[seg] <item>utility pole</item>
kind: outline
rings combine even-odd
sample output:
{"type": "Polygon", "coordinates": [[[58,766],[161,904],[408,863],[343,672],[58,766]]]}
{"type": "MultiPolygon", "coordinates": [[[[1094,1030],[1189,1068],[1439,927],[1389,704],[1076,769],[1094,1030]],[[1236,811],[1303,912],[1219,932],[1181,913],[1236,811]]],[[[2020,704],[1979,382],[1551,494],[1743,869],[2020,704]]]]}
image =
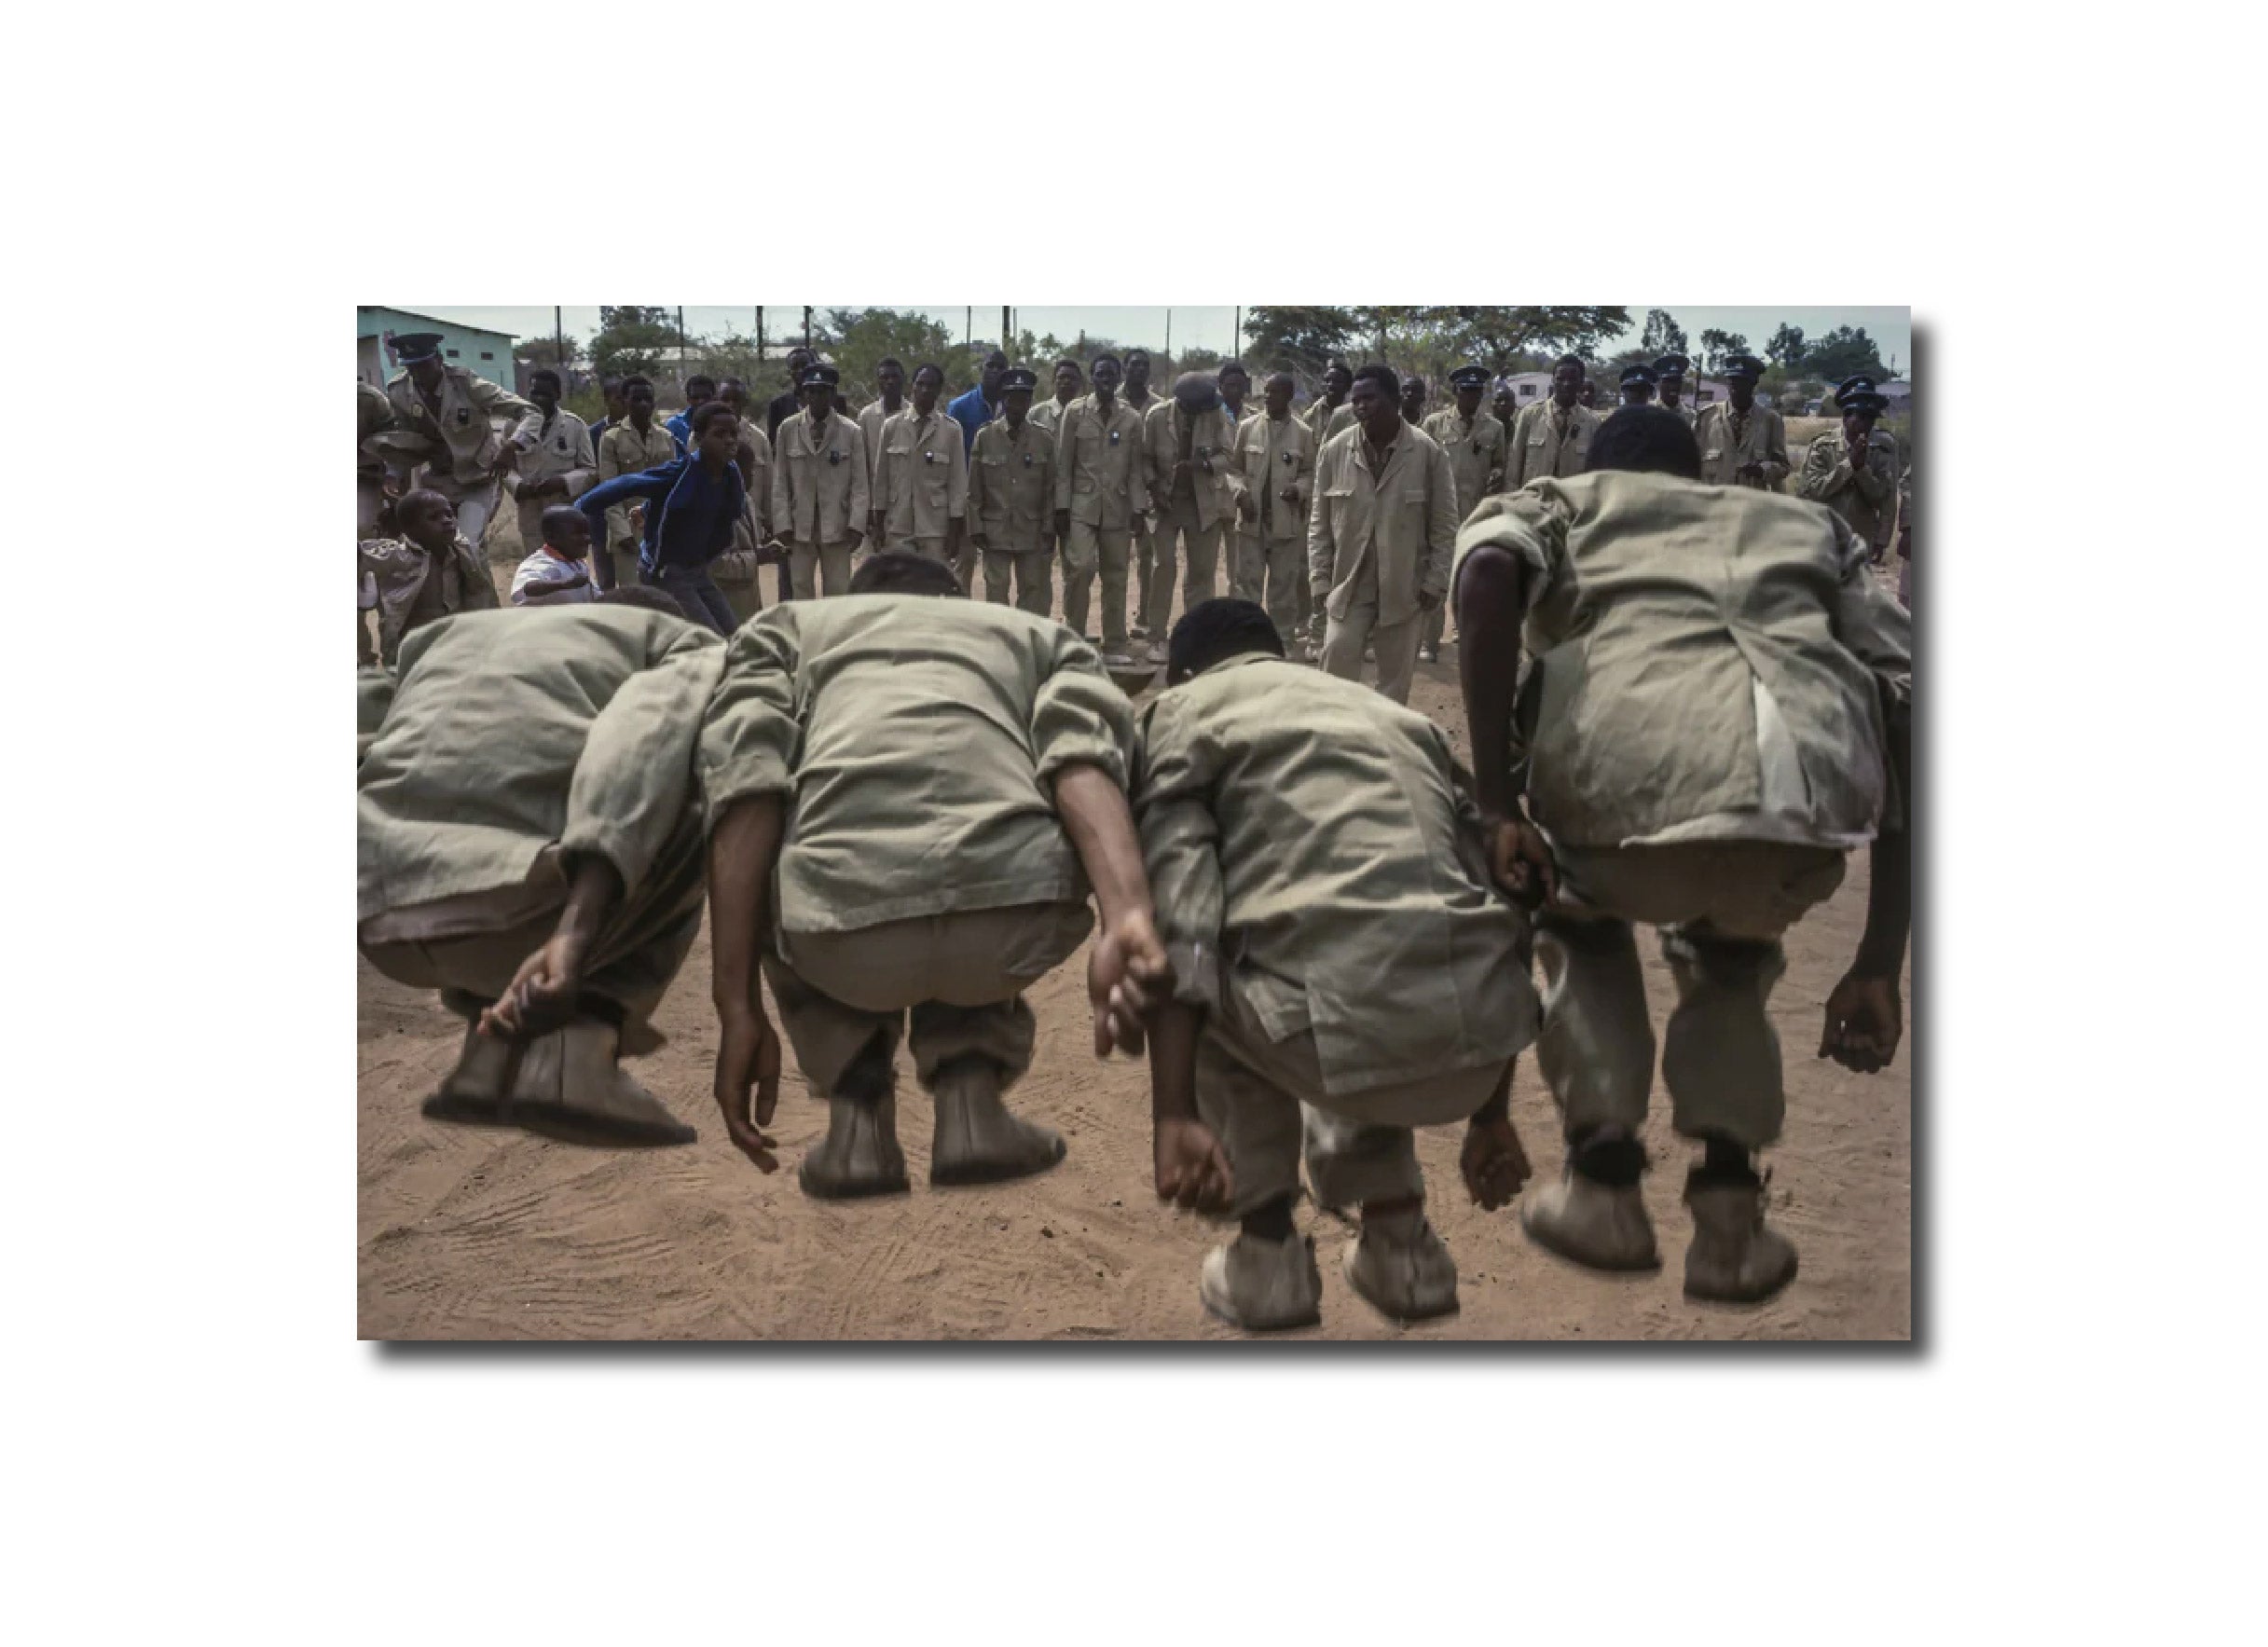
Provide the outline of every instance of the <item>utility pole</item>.
{"type": "Polygon", "coordinates": [[[562,311],[561,306],[555,306],[555,367],[560,370],[564,383],[565,368],[562,311]]]}
{"type": "Polygon", "coordinates": [[[1235,310],[1234,329],[1232,333],[1232,345],[1230,353],[1232,358],[1241,358],[1242,349],[1242,309],[1239,305],[1235,310]]]}
{"type": "Polygon", "coordinates": [[[804,345],[808,350],[812,344],[812,306],[803,306],[804,323],[804,345]]]}
{"type": "Polygon", "coordinates": [[[1010,352],[1007,346],[1013,336],[1010,308],[1004,305],[1001,311],[1002,326],[1000,347],[1004,353],[1010,352]]]}
{"type": "Polygon", "coordinates": [[[1173,358],[1171,341],[1172,313],[1170,307],[1165,310],[1165,333],[1163,352],[1170,364],[1173,358]]]}
{"type": "Polygon", "coordinates": [[[758,356],[760,366],[765,356],[765,321],[763,306],[757,306],[755,310],[756,322],[756,337],[758,345],[758,356]]]}
{"type": "Polygon", "coordinates": [[[679,344],[680,365],[680,377],[682,375],[686,360],[686,337],[682,305],[677,308],[677,328],[679,332],[679,344]]]}
{"type": "Polygon", "coordinates": [[[965,307],[964,345],[964,352],[969,351],[972,347],[972,339],[973,334],[972,323],[973,307],[965,307]]]}

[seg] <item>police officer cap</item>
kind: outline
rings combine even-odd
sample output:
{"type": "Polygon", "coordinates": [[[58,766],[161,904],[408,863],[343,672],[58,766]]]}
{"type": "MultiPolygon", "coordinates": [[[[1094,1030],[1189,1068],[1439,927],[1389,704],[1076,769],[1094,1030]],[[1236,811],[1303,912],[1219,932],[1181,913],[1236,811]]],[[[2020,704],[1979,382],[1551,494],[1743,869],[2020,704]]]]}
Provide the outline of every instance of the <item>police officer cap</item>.
{"type": "Polygon", "coordinates": [[[1220,405],[1216,380],[1211,376],[1203,373],[1191,372],[1177,377],[1173,389],[1174,399],[1185,414],[1197,415],[1216,410],[1220,405]]]}
{"type": "Polygon", "coordinates": [[[1879,416],[1887,407],[1889,403],[1886,397],[1871,390],[1838,390],[1836,396],[1836,408],[1843,413],[1861,412],[1879,416]]]}
{"type": "Polygon", "coordinates": [[[1637,383],[1651,387],[1658,381],[1655,368],[1642,364],[1632,364],[1625,369],[1621,375],[1620,383],[1626,389],[1637,383]]]}
{"type": "Polygon", "coordinates": [[[821,363],[806,366],[798,380],[798,389],[818,386],[834,387],[839,384],[840,373],[834,366],[821,363]]]}
{"type": "Polygon", "coordinates": [[[1863,393],[1873,394],[1876,389],[1876,379],[1871,375],[1860,374],[1844,378],[1837,386],[1835,395],[1838,405],[1853,394],[1863,393]]]}
{"type": "Polygon", "coordinates": [[[1485,368],[1468,365],[1451,373],[1450,380],[1453,387],[1460,390],[1484,388],[1489,380],[1489,373],[1485,368]]]}
{"type": "Polygon", "coordinates": [[[1027,367],[1011,367],[1002,375],[999,386],[1002,393],[1019,391],[1029,391],[1036,390],[1038,383],[1038,375],[1027,367]]]}
{"type": "Polygon", "coordinates": [[[392,341],[396,357],[404,365],[435,358],[440,354],[444,335],[432,333],[396,334],[392,341]]]}
{"type": "Polygon", "coordinates": [[[1754,379],[1762,377],[1764,369],[1763,363],[1752,354],[1738,354],[1728,357],[1722,366],[1726,378],[1754,379]]]}
{"type": "Polygon", "coordinates": [[[1668,353],[1654,362],[1653,366],[1658,377],[1681,377],[1688,370],[1690,364],[1688,358],[1679,353],[1668,353]]]}

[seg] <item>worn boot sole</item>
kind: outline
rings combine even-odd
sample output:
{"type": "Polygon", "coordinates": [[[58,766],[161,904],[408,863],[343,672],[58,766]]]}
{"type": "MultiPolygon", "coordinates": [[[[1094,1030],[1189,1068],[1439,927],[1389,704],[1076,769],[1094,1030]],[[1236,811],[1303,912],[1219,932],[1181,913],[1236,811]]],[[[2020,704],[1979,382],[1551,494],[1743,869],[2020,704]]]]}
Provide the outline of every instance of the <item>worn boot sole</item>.
{"type": "Polygon", "coordinates": [[[807,1196],[823,1200],[853,1200],[903,1193],[910,1191],[910,1181],[902,1172],[893,1176],[881,1176],[870,1179],[833,1180],[815,1175],[807,1159],[798,1172],[799,1186],[807,1196]]]}
{"type": "Polygon", "coordinates": [[[601,1115],[556,1105],[507,1105],[505,1122],[543,1137],[567,1144],[593,1147],[665,1147],[693,1144],[698,1135],[694,1129],[682,1123],[650,1121],[601,1115]]]}
{"type": "Polygon", "coordinates": [[[1535,1244],[1563,1260],[1596,1272],[1638,1274],[1657,1272],[1662,1267],[1658,1250],[1643,1257],[1605,1259],[1579,1251],[1560,1238],[1555,1229],[1533,1223],[1523,1209],[1520,1221],[1522,1229],[1535,1244]]]}
{"type": "Polygon", "coordinates": [[[1768,1284],[1756,1288],[1716,1291],[1697,1286],[1689,1274],[1684,1287],[1684,1297],[1695,1301],[1742,1305],[1765,1302],[1784,1290],[1797,1275],[1800,1259],[1792,1257],[1784,1274],[1768,1284]]]}
{"type": "Polygon", "coordinates": [[[421,1114],[429,1119],[460,1125],[487,1127],[509,1127],[515,1124],[510,1115],[509,1099],[494,1099],[444,1091],[429,1096],[421,1105],[421,1114]]]}
{"type": "Polygon", "coordinates": [[[1461,1302],[1453,1291],[1444,1302],[1410,1308],[1392,1305],[1369,1292],[1358,1275],[1357,1263],[1358,1247],[1349,1246],[1342,1258],[1342,1272],[1352,1291],[1383,1317],[1398,1324],[1439,1318],[1460,1313],[1461,1302]]]}
{"type": "Polygon", "coordinates": [[[1225,1302],[1217,1302],[1201,1280],[1200,1294],[1201,1303],[1207,1312],[1216,1319],[1240,1331],[1250,1333],[1262,1333],[1290,1331],[1319,1324],[1321,1317],[1319,1305],[1300,1317],[1261,1324],[1257,1324],[1242,1319],[1225,1302]]]}
{"type": "Polygon", "coordinates": [[[980,1159],[946,1164],[933,1161],[929,1181],[934,1187],[954,1187],[1002,1182],[1046,1173],[1065,1159],[1068,1147],[1060,1137],[1053,1141],[1052,1153],[1043,1160],[1020,1161],[1011,1160],[980,1159]]]}

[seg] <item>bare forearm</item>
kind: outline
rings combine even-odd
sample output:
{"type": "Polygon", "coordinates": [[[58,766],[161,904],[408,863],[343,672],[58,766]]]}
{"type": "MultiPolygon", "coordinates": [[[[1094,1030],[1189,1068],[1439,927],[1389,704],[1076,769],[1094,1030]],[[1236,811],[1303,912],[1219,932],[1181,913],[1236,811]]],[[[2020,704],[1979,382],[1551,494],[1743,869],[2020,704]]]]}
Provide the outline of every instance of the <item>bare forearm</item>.
{"type": "Polygon", "coordinates": [[[1866,926],[1853,969],[1866,976],[1896,978],[1903,967],[1911,923],[1911,845],[1915,822],[1909,717],[1903,713],[1892,718],[1889,730],[1890,760],[1903,803],[1900,816],[1876,840],[1870,853],[1870,885],[1866,926]]]}
{"type": "Polygon", "coordinates": [[[1477,800],[1486,814],[1511,817],[1519,802],[1511,773],[1511,744],[1519,682],[1519,626],[1522,611],[1521,569],[1513,557],[1499,551],[1478,550],[1469,556],[1455,597],[1458,631],[1473,640],[1459,648],[1461,681],[1471,743],[1477,800]]]}
{"type": "Polygon", "coordinates": [[[1096,766],[1076,763],[1065,766],[1054,777],[1055,806],[1093,890],[1106,926],[1129,913],[1152,914],[1152,901],[1138,839],[1124,793],[1107,773],[1096,766]]]}
{"type": "Polygon", "coordinates": [[[711,832],[708,869],[712,956],[712,997],[720,1012],[749,1006],[757,1000],[759,938],[766,923],[769,882],[783,827],[784,808],[779,796],[766,796],[739,802],[727,809],[711,832]]]}
{"type": "Polygon", "coordinates": [[[1194,1077],[1198,1039],[1203,1027],[1203,1009],[1179,1001],[1168,1001],[1153,1014],[1148,1028],[1154,1123],[1198,1117],[1194,1077]]]}
{"type": "Polygon", "coordinates": [[[586,854],[575,862],[570,894],[557,928],[557,935],[568,940],[579,954],[586,954],[606,919],[621,902],[625,890],[622,877],[612,862],[601,857],[586,854]]]}

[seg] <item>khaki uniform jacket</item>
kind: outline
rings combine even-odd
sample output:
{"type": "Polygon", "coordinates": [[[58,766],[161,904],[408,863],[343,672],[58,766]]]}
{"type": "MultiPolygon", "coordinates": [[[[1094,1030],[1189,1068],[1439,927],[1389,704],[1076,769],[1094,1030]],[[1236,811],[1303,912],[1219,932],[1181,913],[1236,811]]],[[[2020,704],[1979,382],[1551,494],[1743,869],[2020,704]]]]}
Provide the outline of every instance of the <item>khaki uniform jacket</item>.
{"type": "MultiPolygon", "coordinates": [[[[1674,409],[1663,405],[1662,409],[1672,410],[1687,423],[1689,429],[1697,429],[1698,413],[1695,405],[1689,401],[1682,400],[1674,409]]],[[[1655,404],[1661,405],[1658,399],[1655,404]]]]}
{"type": "Polygon", "coordinates": [[[883,446],[874,465],[873,501],[885,513],[885,535],[892,542],[910,537],[945,537],[951,520],[963,519],[967,512],[968,445],[961,424],[947,415],[941,401],[925,422],[911,405],[885,421],[882,433],[883,446]]]}
{"type": "Polygon", "coordinates": [[[736,524],[732,549],[709,563],[711,577],[720,583],[751,583],[756,582],[760,564],[757,552],[773,535],[770,519],[772,493],[772,444],[762,426],[760,413],[740,420],[742,453],[734,460],[741,468],[745,491],[742,519],[736,524]]]}
{"type": "MultiPolygon", "coordinates": [[[[364,541],[358,547],[361,572],[376,579],[381,659],[391,666],[411,628],[429,578],[442,579],[441,616],[502,606],[485,558],[460,534],[445,556],[433,556],[407,539],[378,539],[364,541]]],[[[433,619],[428,616],[418,627],[430,626],[433,619]]]]}
{"type": "Polygon", "coordinates": [[[407,371],[397,376],[386,386],[397,433],[387,438],[397,455],[395,460],[404,474],[419,460],[452,481],[469,484],[484,480],[506,439],[523,448],[534,445],[543,431],[542,414],[530,402],[459,366],[445,366],[436,420],[407,371]],[[507,436],[499,436],[490,421],[498,416],[518,419],[507,436]]]}
{"type": "Polygon", "coordinates": [[[1476,509],[1482,499],[1498,491],[1504,484],[1507,452],[1503,425],[1485,406],[1468,425],[1454,407],[1429,416],[1422,426],[1447,450],[1457,487],[1457,505],[1460,520],[1476,509]]]}
{"type": "Polygon", "coordinates": [[[1322,403],[1318,401],[1309,408],[1309,427],[1315,436],[1315,444],[1318,450],[1335,434],[1353,425],[1354,419],[1351,403],[1343,402],[1324,418],[1322,403]],[[1316,422],[1321,418],[1323,427],[1317,428],[1316,422]]]}
{"type": "Polygon", "coordinates": [[[1517,419],[1504,483],[1507,489],[1516,489],[1541,478],[1572,476],[1584,473],[1591,442],[1601,420],[1598,415],[1579,405],[1571,410],[1566,440],[1560,438],[1553,417],[1557,403],[1547,397],[1520,410],[1517,419]]]}
{"type": "Polygon", "coordinates": [[[1052,513],[1056,489],[1056,442],[1053,434],[1027,420],[1021,431],[1011,432],[1004,416],[978,431],[968,465],[968,530],[983,537],[987,552],[1019,554],[1053,548],[1052,513]]]}
{"type": "Polygon", "coordinates": [[[1871,432],[1865,463],[1854,466],[1843,431],[1838,427],[1815,438],[1808,448],[1804,468],[1795,487],[1797,496],[1826,504],[1875,551],[1889,546],[1894,525],[1901,460],[1895,436],[1879,429],[1871,432]]]}
{"type": "Polygon", "coordinates": [[[1866,547],[1839,518],[1797,499],[1745,487],[1698,485],[1670,475],[1613,472],[1545,482],[1488,501],[1458,535],[1459,560],[1481,544],[1499,544],[1522,558],[1531,573],[1524,645],[1536,660],[1521,691],[1519,738],[1528,750],[1531,814],[1558,844],[1616,847],[1726,815],[1755,815],[1757,838],[1787,839],[1766,825],[1760,732],[1767,698],[1798,768],[1802,837],[1817,842],[1862,840],[1875,832],[1886,798],[1884,702],[1911,702],[1910,635],[1908,615],[1866,570],[1866,547]]]}
{"type": "Polygon", "coordinates": [[[562,875],[560,858],[595,852],[615,867],[633,900],[667,842],[698,808],[694,753],[725,652],[721,637],[705,626],[640,608],[587,605],[469,614],[421,628],[405,642],[383,717],[361,763],[358,781],[358,922],[444,899],[521,887],[535,874],[562,875]]]}
{"type": "Polygon", "coordinates": [[[655,419],[642,436],[629,421],[613,424],[602,433],[598,449],[598,478],[602,483],[626,474],[641,473],[669,463],[677,455],[674,438],[659,419],[655,419]]]}
{"type": "Polygon", "coordinates": [[[869,525],[872,467],[860,430],[838,413],[829,414],[824,440],[815,443],[808,408],[781,422],[773,452],[771,526],[777,535],[805,545],[832,544],[866,532],[869,525]]]}
{"type": "Polygon", "coordinates": [[[1258,535],[1265,542],[1305,539],[1313,491],[1315,441],[1313,432],[1297,416],[1287,416],[1282,423],[1271,421],[1263,411],[1238,426],[1235,460],[1229,475],[1233,495],[1251,497],[1256,513],[1253,521],[1240,523],[1240,528],[1258,535]],[[1279,495],[1288,485],[1299,493],[1299,503],[1285,503],[1279,495]]]}
{"type": "MultiPolygon", "coordinates": [[[[866,445],[870,460],[870,468],[878,468],[881,452],[881,433],[883,426],[888,418],[897,414],[886,410],[878,394],[875,399],[859,411],[856,419],[866,445]]],[[[901,398],[898,411],[910,410],[910,398],[901,398]]],[[[875,487],[873,496],[880,496],[879,487],[875,487]]]]}
{"type": "MultiPolygon", "coordinates": [[[[1230,478],[1236,441],[1236,424],[1223,406],[1199,416],[1190,423],[1190,484],[1200,528],[1207,529],[1225,520],[1232,526],[1235,520],[1230,478]]],[[[1174,496],[1173,474],[1179,458],[1179,442],[1186,417],[1169,397],[1145,418],[1145,440],[1149,460],[1148,486],[1152,508],[1161,512],[1170,506],[1174,496]]]]}
{"type": "Polygon", "coordinates": [[[540,427],[537,443],[520,455],[515,472],[522,489],[532,482],[564,477],[568,487],[562,502],[573,500],[598,483],[598,461],[585,421],[577,415],[563,409],[557,412],[548,425],[540,427]]]}
{"type": "Polygon", "coordinates": [[[1216,1009],[1233,994],[1274,1040],[1312,1030],[1326,1094],[1338,1095],[1505,1061],[1533,1039],[1539,1011],[1527,964],[1525,918],[1491,888],[1474,805],[1459,788],[1447,738],[1430,721],[1368,688],[1260,654],[1244,654],[1163,693],[1142,712],[1131,799],[1178,997],[1216,1009]]]}
{"type": "Polygon", "coordinates": [[[1326,441],[1317,460],[1308,552],[1312,591],[1333,622],[1346,617],[1364,555],[1375,556],[1380,625],[1393,625],[1417,615],[1422,593],[1446,597],[1459,521],[1454,481],[1447,454],[1430,435],[1405,421],[1400,425],[1383,473],[1374,480],[1364,459],[1364,432],[1357,425],[1326,441]]]}
{"type": "Polygon", "coordinates": [[[1117,401],[1107,419],[1092,395],[1076,402],[1065,417],[1056,447],[1056,509],[1068,510],[1074,521],[1100,528],[1124,529],[1151,507],[1142,416],[1117,401]]]}
{"type": "Polygon", "coordinates": [[[1738,443],[1733,439],[1733,409],[1727,402],[1717,402],[1702,409],[1694,428],[1701,457],[1701,479],[1705,484],[1751,486],[1757,489],[1779,491],[1791,468],[1781,415],[1758,403],[1751,407],[1738,443]],[[1753,461],[1763,465],[1762,483],[1735,479],[1736,471],[1753,461]]]}
{"type": "MultiPolygon", "coordinates": [[[[1027,424],[1045,431],[1052,436],[1059,435],[1068,407],[1055,400],[1052,394],[1043,400],[1036,399],[1027,415],[1027,424]]],[[[1075,397],[1071,405],[1076,405],[1081,397],[1075,397]]]]}
{"type": "Polygon", "coordinates": [[[1062,624],[993,603],[899,595],[856,595],[776,606],[735,634],[702,742],[701,771],[711,817],[742,797],[787,796],[790,813],[776,872],[777,919],[790,933],[852,931],[904,918],[1085,899],[1088,884],[1052,803],[1052,778],[1068,763],[1093,764],[1123,787],[1132,733],[1132,706],[1103,672],[1095,651],[1062,624]]]}

